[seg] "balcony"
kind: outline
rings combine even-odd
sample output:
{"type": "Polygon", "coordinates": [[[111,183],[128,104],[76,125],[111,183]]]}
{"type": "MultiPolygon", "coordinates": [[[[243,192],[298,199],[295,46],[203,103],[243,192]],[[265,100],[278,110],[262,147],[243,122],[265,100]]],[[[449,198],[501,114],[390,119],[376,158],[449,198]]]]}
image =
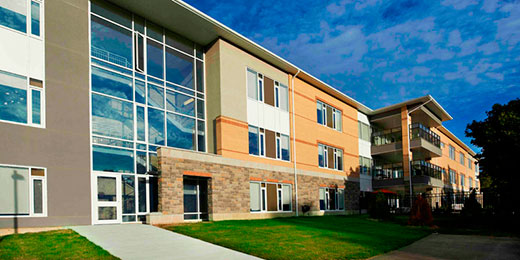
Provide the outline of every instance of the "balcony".
{"type": "Polygon", "coordinates": [[[442,168],[438,166],[422,160],[411,161],[412,179],[413,183],[418,184],[423,184],[429,186],[436,186],[441,187],[443,186],[442,179],[442,168]]]}
{"type": "Polygon", "coordinates": [[[422,160],[435,157],[438,157],[442,155],[442,152],[440,146],[440,138],[437,134],[432,131],[427,127],[419,123],[414,123],[410,125],[410,147],[413,153],[413,158],[417,160],[422,160]]]}
{"type": "Polygon", "coordinates": [[[372,141],[371,154],[374,156],[378,156],[385,161],[395,162],[402,161],[402,128],[393,128],[391,129],[387,129],[375,132],[372,135],[372,141]]]}
{"type": "Polygon", "coordinates": [[[372,171],[373,177],[372,185],[374,189],[395,186],[401,186],[405,183],[403,178],[404,174],[402,166],[402,163],[395,163],[393,164],[387,164],[383,165],[375,166],[372,171]]]}

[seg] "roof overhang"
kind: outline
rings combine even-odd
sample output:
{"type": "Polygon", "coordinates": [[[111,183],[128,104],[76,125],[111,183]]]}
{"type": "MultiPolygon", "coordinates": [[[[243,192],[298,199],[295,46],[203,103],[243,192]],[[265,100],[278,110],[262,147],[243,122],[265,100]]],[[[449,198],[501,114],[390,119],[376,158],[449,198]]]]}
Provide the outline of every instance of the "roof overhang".
{"type": "Polygon", "coordinates": [[[452,140],[465,149],[471,156],[475,157],[476,155],[476,153],[468,146],[463,142],[444,126],[440,126],[438,129],[445,135],[452,140]]]}
{"type": "Polygon", "coordinates": [[[375,115],[387,112],[394,110],[399,109],[404,106],[411,107],[412,109],[420,105],[425,104],[423,107],[425,107],[442,122],[447,121],[453,119],[449,113],[445,111],[443,107],[430,95],[412,99],[385,107],[374,110],[369,113],[369,115],[375,115]]]}
{"type": "Polygon", "coordinates": [[[248,52],[260,59],[293,76],[299,72],[297,77],[332,95],[361,111],[366,114],[371,113],[371,109],[308,73],[249,39],[186,3],[178,0],[108,0],[111,2],[134,13],[144,17],[203,46],[208,46],[216,40],[221,38],[248,52]]]}

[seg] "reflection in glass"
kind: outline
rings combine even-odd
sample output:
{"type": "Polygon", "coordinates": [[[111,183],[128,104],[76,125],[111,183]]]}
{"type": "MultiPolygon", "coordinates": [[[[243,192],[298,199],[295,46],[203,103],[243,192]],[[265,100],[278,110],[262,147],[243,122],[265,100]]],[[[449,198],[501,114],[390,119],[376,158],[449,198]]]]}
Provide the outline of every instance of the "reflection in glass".
{"type": "Polygon", "coordinates": [[[141,81],[137,80],[135,80],[135,101],[139,103],[144,104],[146,103],[146,96],[145,83],[141,81]]]}
{"type": "Polygon", "coordinates": [[[92,90],[98,92],[132,101],[133,99],[133,91],[132,82],[131,78],[106,70],[92,66],[92,75],[91,80],[92,90]]]}
{"type": "Polygon", "coordinates": [[[34,202],[33,208],[33,212],[36,214],[42,214],[43,212],[43,187],[42,182],[44,181],[38,179],[33,181],[33,204],[34,202]]]}
{"type": "Polygon", "coordinates": [[[152,40],[148,39],[147,42],[147,69],[148,75],[154,76],[160,79],[163,79],[163,49],[162,45],[152,40]]]}
{"type": "Polygon", "coordinates": [[[249,126],[249,135],[248,133],[249,141],[249,154],[255,155],[259,155],[259,146],[258,148],[259,136],[258,129],[257,127],[249,126]]]}
{"type": "Polygon", "coordinates": [[[31,2],[31,33],[36,36],[40,36],[40,5],[38,2],[32,1],[31,2]]]}
{"type": "Polygon", "coordinates": [[[194,88],[193,82],[194,78],[194,73],[193,58],[183,54],[175,50],[166,47],[166,80],[184,86],[188,87],[192,89],[194,88]]]}
{"type": "Polygon", "coordinates": [[[27,81],[25,77],[10,73],[6,72],[0,71],[0,120],[4,120],[21,123],[27,123],[27,81]]]}
{"type": "Polygon", "coordinates": [[[114,24],[106,21],[95,16],[91,16],[91,55],[97,58],[128,68],[132,68],[132,35],[130,31],[114,24]]]}
{"type": "Polygon", "coordinates": [[[93,145],[93,170],[96,171],[117,172],[126,173],[134,173],[134,154],[132,150],[121,149],[117,148],[107,147],[93,145]]]}
{"type": "Polygon", "coordinates": [[[159,108],[164,108],[164,88],[155,85],[149,84],[148,85],[148,105],[153,106],[159,108]]]}
{"type": "Polygon", "coordinates": [[[124,214],[129,213],[135,213],[135,177],[131,175],[123,175],[121,179],[122,201],[122,211],[124,214]]]}
{"type": "Polygon", "coordinates": [[[204,101],[199,99],[197,99],[197,118],[202,119],[206,118],[205,117],[204,106],[204,101]]]}
{"type": "Polygon", "coordinates": [[[168,90],[166,99],[167,103],[167,110],[175,112],[192,116],[195,116],[195,111],[194,102],[195,98],[179,93],[172,91],[168,90]]]}
{"type": "Polygon", "coordinates": [[[146,212],[146,178],[140,177],[138,179],[138,187],[139,205],[139,212],[146,212]]]}
{"type": "Polygon", "coordinates": [[[148,108],[148,141],[150,144],[165,145],[164,134],[164,118],[165,120],[164,112],[156,109],[148,108]]]}
{"type": "Polygon", "coordinates": [[[41,92],[37,90],[31,90],[32,106],[32,123],[35,124],[41,124],[41,92]]]}
{"type": "Polygon", "coordinates": [[[97,134],[107,136],[124,139],[133,140],[133,107],[131,103],[95,94],[92,94],[92,130],[93,134],[97,134]]]}
{"type": "Polygon", "coordinates": [[[117,218],[117,208],[115,207],[98,207],[98,220],[116,220],[117,218]]]}
{"type": "Polygon", "coordinates": [[[147,171],[147,153],[145,152],[137,151],[136,154],[136,173],[141,174],[145,174],[147,171]]]}
{"type": "Polygon", "coordinates": [[[97,177],[98,200],[99,201],[116,201],[116,178],[112,177],[97,177]]]}
{"type": "Polygon", "coordinates": [[[157,154],[153,153],[149,153],[149,166],[150,172],[154,173],[158,173],[158,159],[157,154]]]}
{"type": "Polygon", "coordinates": [[[202,62],[197,60],[196,64],[197,82],[197,91],[202,92],[204,92],[204,77],[203,66],[202,62]]]}
{"type": "Polygon", "coordinates": [[[11,1],[0,1],[0,25],[5,26],[18,31],[25,33],[26,31],[26,21],[27,5],[26,7],[27,2],[25,0],[19,1],[11,1]]]}
{"type": "Polygon", "coordinates": [[[167,113],[167,146],[173,147],[193,150],[195,146],[195,120],[190,118],[170,113],[167,113]]]}
{"type": "Polygon", "coordinates": [[[140,141],[145,141],[146,134],[145,133],[145,108],[140,106],[136,106],[136,113],[137,133],[137,140],[140,141]]]}
{"type": "Polygon", "coordinates": [[[198,140],[197,146],[198,144],[198,151],[205,152],[205,126],[204,121],[197,120],[198,137],[197,141],[198,140]]]}

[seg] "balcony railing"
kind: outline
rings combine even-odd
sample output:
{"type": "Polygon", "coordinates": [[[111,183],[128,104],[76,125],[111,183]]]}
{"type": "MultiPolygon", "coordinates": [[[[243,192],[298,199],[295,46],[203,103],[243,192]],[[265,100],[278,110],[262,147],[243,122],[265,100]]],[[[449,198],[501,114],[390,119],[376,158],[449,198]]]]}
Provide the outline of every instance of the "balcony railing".
{"type": "Polygon", "coordinates": [[[438,135],[432,131],[427,127],[419,123],[415,123],[410,126],[410,140],[418,138],[421,138],[431,143],[437,147],[440,148],[440,139],[439,135],[438,135]]]}
{"type": "Polygon", "coordinates": [[[394,128],[392,129],[387,129],[380,131],[374,132],[372,135],[372,145],[377,146],[394,143],[402,141],[402,132],[401,128],[394,128]]]}
{"type": "Polygon", "coordinates": [[[442,168],[438,166],[425,161],[412,161],[412,172],[413,176],[427,176],[442,180],[442,168]]]}
{"type": "Polygon", "coordinates": [[[379,180],[390,179],[394,179],[403,178],[403,171],[402,167],[384,168],[380,168],[380,166],[377,166],[372,169],[373,177],[375,179],[379,180]]]}

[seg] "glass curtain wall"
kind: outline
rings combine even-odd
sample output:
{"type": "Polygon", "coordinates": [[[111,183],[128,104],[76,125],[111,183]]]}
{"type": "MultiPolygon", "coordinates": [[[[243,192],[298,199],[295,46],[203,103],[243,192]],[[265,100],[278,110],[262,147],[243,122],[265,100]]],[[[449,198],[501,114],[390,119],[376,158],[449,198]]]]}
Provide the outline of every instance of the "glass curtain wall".
{"type": "MultiPolygon", "coordinates": [[[[159,147],[164,146],[206,152],[205,93],[203,68],[204,58],[201,46],[145,19],[103,1],[92,1],[90,19],[91,36],[90,40],[91,52],[91,110],[93,171],[124,173],[126,177],[138,174],[156,174],[158,165],[156,152],[159,147]]],[[[134,193],[143,192],[138,185],[141,181],[125,177],[123,183],[126,201],[124,212],[136,212],[134,193]]],[[[150,199],[154,200],[156,194],[150,194],[150,199]]],[[[157,207],[150,205],[151,210],[157,207]]]]}

